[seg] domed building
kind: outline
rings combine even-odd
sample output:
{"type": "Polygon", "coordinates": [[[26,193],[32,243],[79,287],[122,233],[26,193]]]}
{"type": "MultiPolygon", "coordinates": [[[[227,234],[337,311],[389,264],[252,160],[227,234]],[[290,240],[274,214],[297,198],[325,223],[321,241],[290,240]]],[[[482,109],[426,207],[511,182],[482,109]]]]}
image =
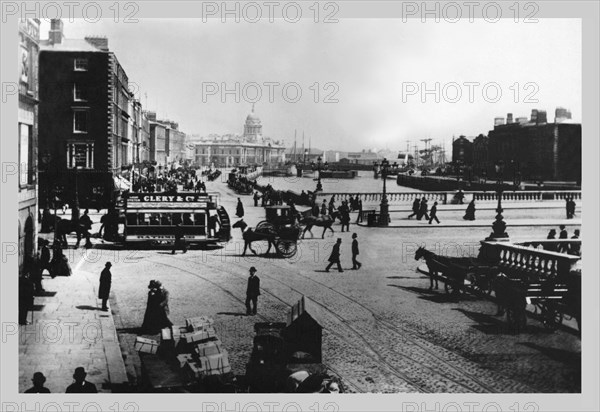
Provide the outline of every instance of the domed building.
{"type": "Polygon", "coordinates": [[[266,164],[273,165],[284,162],[285,152],[283,141],[278,141],[262,135],[262,126],[260,118],[254,111],[254,104],[250,113],[246,116],[242,136],[229,134],[220,136],[212,134],[196,143],[195,161],[198,166],[209,166],[213,164],[217,167],[232,167],[240,165],[262,165],[266,164]]]}

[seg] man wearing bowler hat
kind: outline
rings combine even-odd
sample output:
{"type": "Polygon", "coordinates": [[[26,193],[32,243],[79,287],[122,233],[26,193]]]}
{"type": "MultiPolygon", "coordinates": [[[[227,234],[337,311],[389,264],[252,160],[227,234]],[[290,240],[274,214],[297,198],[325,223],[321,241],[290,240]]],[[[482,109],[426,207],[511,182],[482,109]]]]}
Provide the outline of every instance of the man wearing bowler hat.
{"type": "Polygon", "coordinates": [[[98,294],[98,298],[102,300],[102,311],[108,311],[107,302],[109,298],[112,280],[112,275],[110,271],[111,266],[112,266],[111,262],[106,262],[105,267],[100,276],[98,294]]]}
{"type": "Polygon", "coordinates": [[[249,270],[250,275],[248,279],[247,290],[247,295],[245,303],[247,311],[246,314],[249,315],[256,315],[257,311],[257,300],[260,293],[260,279],[255,275],[256,269],[253,265],[249,270]],[[250,302],[252,302],[252,309],[251,311],[250,302]]]}

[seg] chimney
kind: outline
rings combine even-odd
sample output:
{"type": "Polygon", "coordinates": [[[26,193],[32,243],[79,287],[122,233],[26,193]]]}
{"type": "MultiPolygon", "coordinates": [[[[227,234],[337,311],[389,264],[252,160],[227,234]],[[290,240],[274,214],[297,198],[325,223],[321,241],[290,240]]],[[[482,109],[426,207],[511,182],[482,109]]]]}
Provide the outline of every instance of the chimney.
{"type": "Polygon", "coordinates": [[[107,37],[99,36],[87,36],[86,35],[85,40],[92,45],[100,50],[108,52],[109,50],[108,45],[108,41],[107,37]]]}
{"type": "Polygon", "coordinates": [[[149,121],[157,122],[156,121],[156,112],[154,111],[148,111],[147,113],[147,117],[149,121]]]}
{"type": "Polygon", "coordinates": [[[513,122],[513,114],[511,113],[507,113],[506,124],[512,124],[513,122]]]}
{"type": "Polygon", "coordinates": [[[569,119],[571,119],[571,112],[562,107],[558,107],[555,111],[555,123],[559,123],[569,119]]]}
{"type": "Polygon", "coordinates": [[[496,117],[494,120],[494,126],[504,125],[504,118],[502,117],[496,117]]]}
{"type": "Polygon", "coordinates": [[[52,19],[51,22],[51,28],[49,32],[49,39],[51,44],[61,44],[64,37],[63,32],[63,23],[61,19],[52,19]]]}
{"type": "Polygon", "coordinates": [[[546,111],[539,111],[537,117],[536,125],[537,124],[543,124],[547,123],[547,115],[546,111]]]}
{"type": "Polygon", "coordinates": [[[537,123],[538,110],[536,109],[532,109],[530,121],[533,123],[537,123]]]}

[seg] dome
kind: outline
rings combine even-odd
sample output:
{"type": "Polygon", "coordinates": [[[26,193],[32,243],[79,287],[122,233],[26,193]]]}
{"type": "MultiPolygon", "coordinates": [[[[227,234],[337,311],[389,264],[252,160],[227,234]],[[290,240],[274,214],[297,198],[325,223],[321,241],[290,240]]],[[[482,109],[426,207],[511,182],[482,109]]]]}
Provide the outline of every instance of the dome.
{"type": "Polygon", "coordinates": [[[260,118],[253,112],[252,112],[247,116],[246,120],[246,124],[249,125],[256,125],[261,123],[260,118]]]}

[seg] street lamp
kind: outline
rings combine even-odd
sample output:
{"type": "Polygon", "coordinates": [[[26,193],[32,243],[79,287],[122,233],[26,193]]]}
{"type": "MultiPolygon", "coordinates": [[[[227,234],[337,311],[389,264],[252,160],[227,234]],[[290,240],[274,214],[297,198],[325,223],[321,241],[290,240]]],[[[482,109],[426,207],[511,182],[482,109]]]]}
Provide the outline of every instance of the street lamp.
{"type": "MultiPolygon", "coordinates": [[[[389,171],[390,164],[385,157],[382,161],[380,166],[381,176],[383,180],[383,191],[382,200],[380,206],[380,215],[379,226],[389,226],[389,207],[388,203],[386,187],[387,175],[389,171]]],[[[375,167],[379,166],[375,161],[375,167]]]]}
{"type": "Polygon", "coordinates": [[[317,183],[316,192],[323,191],[322,187],[321,178],[321,171],[327,168],[328,164],[326,161],[323,165],[322,160],[322,158],[319,156],[317,160],[316,169],[318,172],[318,179],[317,183]]]}
{"type": "Polygon", "coordinates": [[[498,200],[496,211],[497,212],[496,219],[492,225],[493,231],[490,235],[486,240],[498,240],[505,239],[509,237],[505,230],[506,228],[506,224],[503,220],[502,212],[503,212],[501,201],[502,198],[504,181],[503,182],[504,174],[504,162],[501,160],[496,163],[495,167],[497,176],[496,189],[498,200]]]}

